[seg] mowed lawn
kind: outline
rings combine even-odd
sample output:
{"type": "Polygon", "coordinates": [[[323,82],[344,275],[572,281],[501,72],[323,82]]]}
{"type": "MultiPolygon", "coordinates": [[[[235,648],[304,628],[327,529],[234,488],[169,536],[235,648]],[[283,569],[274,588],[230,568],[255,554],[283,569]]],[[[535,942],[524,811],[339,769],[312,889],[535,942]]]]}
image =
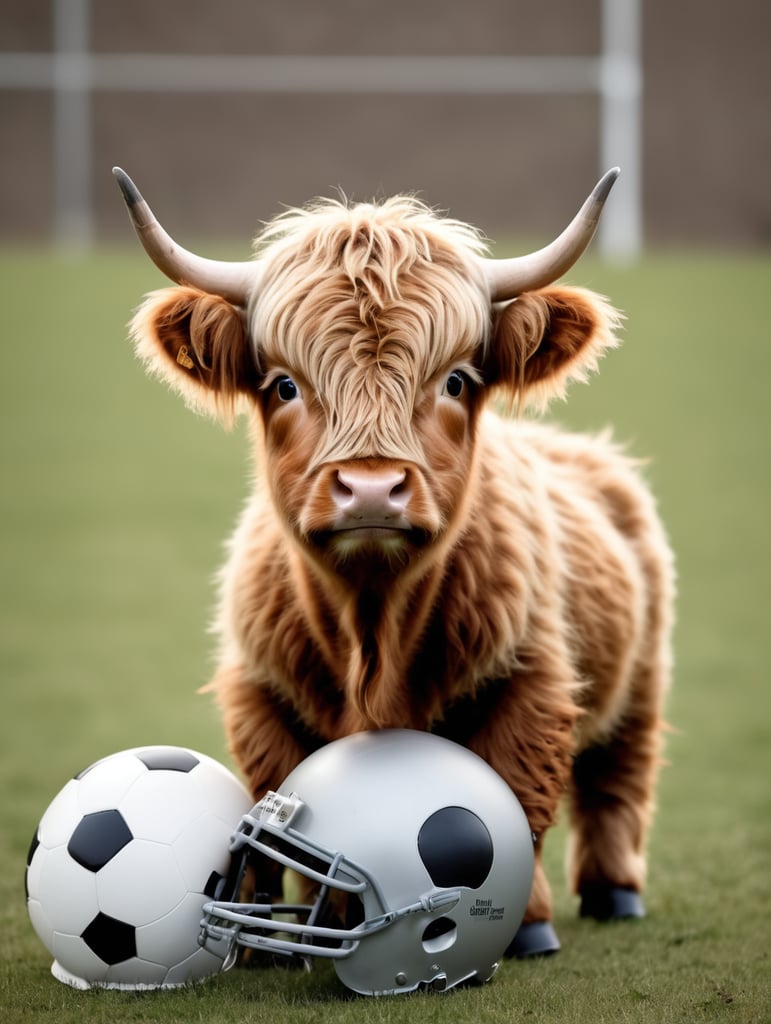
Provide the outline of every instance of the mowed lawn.
{"type": "Polygon", "coordinates": [[[282,970],[237,970],[191,990],[143,995],[71,991],[50,977],[50,958],[29,925],[22,889],[26,852],[40,814],[69,777],[97,757],[135,744],[186,744],[227,762],[220,723],[210,700],[195,693],[211,670],[211,642],[207,632],[222,545],[247,491],[250,466],[245,428],[228,435],[145,378],[126,341],[125,323],[142,293],[164,282],[142,255],[127,247],[69,263],[34,250],[0,250],[2,365],[0,372],[0,669],[0,1019],[4,1022],[218,1022],[499,1021],[634,1022],[765,1021],[771,1019],[771,701],[769,697],[771,518],[769,381],[771,377],[771,260],[736,256],[650,256],[639,266],[613,269],[587,257],[569,277],[609,295],[628,315],[623,347],[608,356],[590,386],[578,386],[550,415],[568,426],[597,431],[610,424],[634,454],[651,458],[648,470],[677,553],[680,578],[675,681],[669,705],[670,735],[651,852],[646,920],[607,926],[579,921],[562,876],[563,831],[554,832],[546,848],[563,951],[550,961],[505,963],[490,986],[445,995],[365,999],[349,997],[327,965],[308,975],[282,970]]]}

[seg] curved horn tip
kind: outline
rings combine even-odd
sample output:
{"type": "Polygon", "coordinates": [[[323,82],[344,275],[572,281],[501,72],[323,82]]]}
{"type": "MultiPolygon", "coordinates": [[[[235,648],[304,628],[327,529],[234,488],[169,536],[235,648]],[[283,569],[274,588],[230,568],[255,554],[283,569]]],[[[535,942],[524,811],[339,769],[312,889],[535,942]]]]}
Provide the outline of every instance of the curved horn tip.
{"type": "Polygon", "coordinates": [[[595,187],[592,197],[596,202],[604,203],[607,198],[612,187],[620,174],[620,167],[616,166],[607,171],[602,177],[595,187]]]}
{"type": "Polygon", "coordinates": [[[143,201],[142,196],[133,181],[125,171],[121,168],[116,166],[111,169],[120,189],[124,200],[128,206],[133,206],[143,201]]]}
{"type": "Polygon", "coordinates": [[[129,217],[140,242],[148,256],[168,278],[178,284],[191,285],[203,291],[220,296],[236,305],[243,305],[258,284],[261,269],[259,261],[253,260],[237,263],[206,259],[186,250],[177,244],[159,223],[131,178],[119,167],[113,167],[113,173],[127,207],[129,217]]]}

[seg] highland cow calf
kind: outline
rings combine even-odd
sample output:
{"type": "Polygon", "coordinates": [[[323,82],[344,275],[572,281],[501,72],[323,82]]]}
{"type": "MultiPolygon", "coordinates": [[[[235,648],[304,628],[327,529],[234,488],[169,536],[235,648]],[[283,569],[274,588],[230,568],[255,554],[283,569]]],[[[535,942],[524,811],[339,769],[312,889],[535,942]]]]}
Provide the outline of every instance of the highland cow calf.
{"type": "Polygon", "coordinates": [[[132,322],[140,357],[195,405],[230,422],[242,410],[253,420],[258,469],[253,493],[232,542],[222,579],[220,666],[211,685],[222,708],[232,753],[256,798],[278,785],[298,762],[319,746],[354,731],[405,727],[439,733],[475,750],[504,778],[523,804],[536,840],[536,872],[526,917],[511,950],[521,956],[560,948],[551,923],[551,896],[541,863],[542,842],[566,790],[570,801],[570,883],[581,898],[581,913],[599,918],[641,915],[646,843],[660,753],[661,709],[670,671],[671,556],[651,498],[632,463],[605,439],[581,438],[491,411],[491,399],[541,408],[573,379],[584,378],[614,341],[619,316],[602,298],[584,289],[552,286],[588,245],[617,171],[605,176],[560,238],[540,252],[511,260],[490,259],[476,231],[402,196],[371,206],[322,201],[279,217],[261,233],[255,260],[237,265],[202,259],[178,247],[157,222],[129,178],[115,169],[137,233],[156,264],[180,286],[150,294],[132,322]]]}

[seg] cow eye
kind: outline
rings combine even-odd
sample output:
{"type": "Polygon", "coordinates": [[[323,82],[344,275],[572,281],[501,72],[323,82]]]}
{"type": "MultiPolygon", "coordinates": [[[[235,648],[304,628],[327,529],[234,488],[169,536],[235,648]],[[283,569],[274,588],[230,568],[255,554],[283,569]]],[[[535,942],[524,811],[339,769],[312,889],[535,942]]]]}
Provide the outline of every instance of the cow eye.
{"type": "Polygon", "coordinates": [[[453,371],[448,377],[444,386],[443,393],[449,397],[456,399],[460,397],[463,392],[465,384],[464,375],[459,371],[453,371]]]}
{"type": "Polygon", "coordinates": [[[299,389],[290,376],[282,376],[276,381],[275,386],[276,393],[280,401],[286,403],[293,401],[299,394],[299,389]]]}

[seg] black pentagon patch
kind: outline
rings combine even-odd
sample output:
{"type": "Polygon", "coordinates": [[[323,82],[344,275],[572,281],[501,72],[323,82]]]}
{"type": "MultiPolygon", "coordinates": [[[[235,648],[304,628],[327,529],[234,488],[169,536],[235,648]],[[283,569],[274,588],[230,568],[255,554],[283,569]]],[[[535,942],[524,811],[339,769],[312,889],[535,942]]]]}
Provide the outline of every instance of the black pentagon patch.
{"type": "Polygon", "coordinates": [[[81,936],[83,940],[95,954],[108,965],[120,963],[136,956],[136,947],[135,930],[133,926],[113,918],[100,912],[91,922],[84,931],[81,936]]]}
{"type": "Polygon", "coordinates": [[[461,886],[475,889],[482,885],[488,875],[493,863],[493,843],[487,828],[479,817],[468,809],[457,807],[445,807],[436,812],[425,821],[419,832],[418,845],[420,856],[434,884],[444,888],[461,886]]]}
{"type": "Polygon", "coordinates": [[[210,874],[203,889],[203,894],[211,899],[215,899],[222,898],[223,889],[226,877],[214,869],[210,874]]]}
{"type": "Polygon", "coordinates": [[[27,856],[26,864],[28,868],[32,861],[34,855],[40,843],[38,830],[36,830],[31,841],[27,856]]]}
{"type": "Polygon", "coordinates": [[[114,857],[134,837],[119,810],[106,810],[85,815],[73,832],[67,847],[70,856],[85,868],[94,872],[98,871],[114,857]]]}
{"type": "Polygon", "coordinates": [[[102,758],[92,763],[84,768],[76,774],[73,778],[77,781],[81,780],[85,776],[91,771],[106,760],[106,758],[102,758]]]}
{"type": "Polygon", "coordinates": [[[135,756],[150,770],[165,770],[176,771],[185,773],[189,772],[199,764],[198,758],[189,751],[173,747],[162,747],[136,751],[135,756]]]}
{"type": "Polygon", "coordinates": [[[33,836],[27,856],[26,866],[27,870],[25,871],[24,882],[25,899],[29,899],[28,876],[30,866],[35,853],[40,844],[38,831],[36,831],[33,836]]]}

